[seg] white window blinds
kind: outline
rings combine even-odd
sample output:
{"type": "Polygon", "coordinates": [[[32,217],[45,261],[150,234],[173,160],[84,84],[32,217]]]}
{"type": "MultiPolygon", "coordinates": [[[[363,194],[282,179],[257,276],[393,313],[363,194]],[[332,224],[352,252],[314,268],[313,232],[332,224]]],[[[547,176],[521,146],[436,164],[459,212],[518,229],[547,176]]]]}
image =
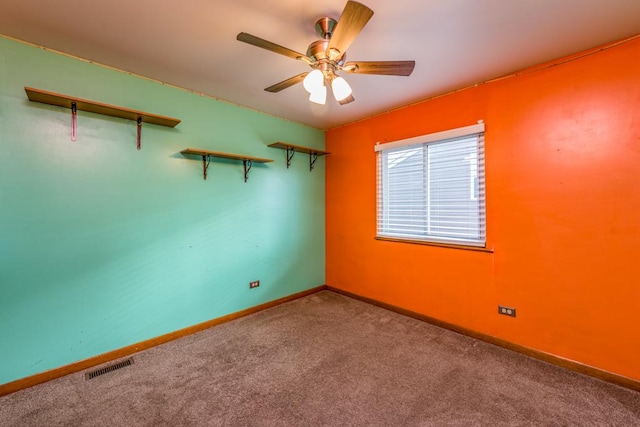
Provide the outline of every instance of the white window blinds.
{"type": "Polygon", "coordinates": [[[378,199],[377,208],[378,236],[392,238],[478,246],[485,246],[485,210],[483,134],[485,126],[481,124],[451,131],[375,146],[378,153],[378,199]]]}

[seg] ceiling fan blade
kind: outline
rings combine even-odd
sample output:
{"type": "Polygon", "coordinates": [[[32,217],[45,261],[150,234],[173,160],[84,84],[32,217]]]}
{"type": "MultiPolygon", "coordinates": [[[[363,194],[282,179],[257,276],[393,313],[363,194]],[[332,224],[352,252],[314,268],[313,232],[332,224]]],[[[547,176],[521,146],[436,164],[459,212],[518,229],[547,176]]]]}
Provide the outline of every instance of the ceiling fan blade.
{"type": "Polygon", "coordinates": [[[399,76],[409,76],[413,72],[415,65],[415,61],[360,61],[356,62],[347,62],[342,68],[342,70],[350,73],[363,74],[394,75],[399,76]]]}
{"type": "Polygon", "coordinates": [[[300,74],[273,85],[263,90],[270,92],[275,93],[301,82],[306,76],[309,72],[305,72],[300,74]]]}
{"type": "Polygon", "coordinates": [[[312,62],[310,58],[303,54],[292,50],[274,43],[252,35],[244,32],[242,32],[237,35],[237,40],[247,43],[251,45],[265,49],[291,58],[293,59],[300,60],[309,64],[312,62]]]}
{"type": "Polygon", "coordinates": [[[331,37],[327,50],[327,55],[332,60],[336,60],[341,57],[351,44],[373,15],[373,11],[363,4],[350,0],[347,3],[337,23],[334,31],[331,37]]]}
{"type": "Polygon", "coordinates": [[[344,105],[352,102],[356,100],[355,99],[353,96],[354,95],[349,95],[348,97],[340,101],[338,101],[340,105],[344,105]]]}

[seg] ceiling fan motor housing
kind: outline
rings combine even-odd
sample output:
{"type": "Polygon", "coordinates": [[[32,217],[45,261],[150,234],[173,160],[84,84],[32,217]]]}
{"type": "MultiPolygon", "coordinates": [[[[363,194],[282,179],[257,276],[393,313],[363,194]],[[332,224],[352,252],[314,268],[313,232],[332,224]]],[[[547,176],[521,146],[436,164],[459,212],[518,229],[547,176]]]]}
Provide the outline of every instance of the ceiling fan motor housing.
{"type": "Polygon", "coordinates": [[[329,43],[329,39],[321,39],[323,40],[318,40],[310,44],[307,50],[306,55],[310,58],[315,62],[320,60],[327,59],[326,50],[329,43]]]}
{"type": "Polygon", "coordinates": [[[313,62],[311,66],[325,72],[335,72],[336,66],[341,66],[346,61],[346,54],[344,53],[338,58],[333,61],[330,60],[327,55],[328,48],[333,31],[337,23],[334,19],[327,17],[323,17],[316,22],[315,27],[318,34],[322,39],[311,43],[308,48],[306,54],[313,62]]]}

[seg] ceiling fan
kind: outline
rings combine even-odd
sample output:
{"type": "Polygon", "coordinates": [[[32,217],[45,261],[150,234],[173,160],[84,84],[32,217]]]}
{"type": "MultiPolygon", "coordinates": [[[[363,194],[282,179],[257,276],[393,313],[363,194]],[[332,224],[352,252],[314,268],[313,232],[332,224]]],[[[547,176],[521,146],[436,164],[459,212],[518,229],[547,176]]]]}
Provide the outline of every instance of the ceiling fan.
{"type": "Polygon", "coordinates": [[[309,65],[314,70],[302,73],[266,88],[265,91],[275,93],[301,82],[310,95],[309,100],[316,103],[325,104],[327,92],[327,85],[331,86],[334,97],[342,105],[347,104],[354,101],[351,88],[343,77],[338,76],[337,71],[343,71],[349,73],[408,76],[412,73],[416,61],[368,61],[346,62],[346,52],[351,44],[373,15],[373,11],[363,4],[349,0],[346,5],[338,21],[328,17],[323,17],[316,22],[315,28],[321,39],[310,44],[305,55],[250,34],[242,32],[237,35],[237,40],[286,56],[303,62],[309,65]]]}

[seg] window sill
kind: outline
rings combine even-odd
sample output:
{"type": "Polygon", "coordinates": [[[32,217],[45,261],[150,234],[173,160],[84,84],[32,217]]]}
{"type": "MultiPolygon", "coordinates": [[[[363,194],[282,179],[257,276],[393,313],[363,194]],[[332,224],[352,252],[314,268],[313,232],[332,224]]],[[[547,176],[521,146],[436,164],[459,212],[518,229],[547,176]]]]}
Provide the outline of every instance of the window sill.
{"type": "Polygon", "coordinates": [[[445,243],[430,242],[426,241],[406,239],[383,237],[376,236],[375,239],[376,240],[391,242],[404,243],[439,247],[451,249],[456,249],[472,251],[489,253],[493,253],[495,250],[484,247],[461,245],[445,243]]]}

